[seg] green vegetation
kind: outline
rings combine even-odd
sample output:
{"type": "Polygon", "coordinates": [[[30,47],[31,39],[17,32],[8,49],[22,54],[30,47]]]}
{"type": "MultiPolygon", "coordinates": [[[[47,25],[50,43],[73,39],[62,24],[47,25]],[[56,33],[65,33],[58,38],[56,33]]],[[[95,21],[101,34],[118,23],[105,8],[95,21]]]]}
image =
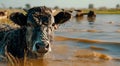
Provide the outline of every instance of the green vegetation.
{"type": "Polygon", "coordinates": [[[102,10],[96,10],[98,11],[94,11],[98,14],[120,14],[120,10],[104,10],[100,11],[102,10]]]}
{"type": "MultiPolygon", "coordinates": [[[[120,9],[109,9],[101,10],[97,10],[93,9],[93,12],[94,10],[96,14],[120,14],[120,9]]],[[[84,14],[85,13],[89,12],[89,9],[83,9],[84,14]]]]}

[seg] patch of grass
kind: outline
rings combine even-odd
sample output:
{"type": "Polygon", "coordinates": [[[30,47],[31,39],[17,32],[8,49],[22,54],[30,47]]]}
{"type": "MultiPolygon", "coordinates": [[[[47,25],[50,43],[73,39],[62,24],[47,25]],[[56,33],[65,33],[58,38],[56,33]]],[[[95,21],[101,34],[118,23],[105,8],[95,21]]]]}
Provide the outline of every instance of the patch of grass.
{"type": "MultiPolygon", "coordinates": [[[[117,10],[111,9],[107,9],[109,10],[92,10],[95,11],[96,14],[120,14],[120,10],[115,9],[117,10]]],[[[87,9],[82,11],[85,13],[88,13],[90,11],[87,9]]]]}

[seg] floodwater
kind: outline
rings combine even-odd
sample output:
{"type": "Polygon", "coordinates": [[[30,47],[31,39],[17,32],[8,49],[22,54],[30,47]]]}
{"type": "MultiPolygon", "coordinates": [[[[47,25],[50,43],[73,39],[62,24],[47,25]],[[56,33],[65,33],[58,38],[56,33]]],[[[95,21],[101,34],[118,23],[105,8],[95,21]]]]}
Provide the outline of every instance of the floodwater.
{"type": "MultiPolygon", "coordinates": [[[[52,52],[48,53],[43,60],[39,59],[27,59],[27,61],[22,65],[17,65],[20,66],[56,66],[120,66],[120,15],[114,15],[116,14],[111,15],[107,14],[101,15],[102,14],[97,14],[96,18],[94,22],[88,22],[86,16],[77,18],[72,17],[72,19],[59,27],[55,32],[55,40],[53,45],[52,43],[52,52]]],[[[3,62],[2,63],[1,61],[0,66],[9,66],[11,65],[3,62]]]]}

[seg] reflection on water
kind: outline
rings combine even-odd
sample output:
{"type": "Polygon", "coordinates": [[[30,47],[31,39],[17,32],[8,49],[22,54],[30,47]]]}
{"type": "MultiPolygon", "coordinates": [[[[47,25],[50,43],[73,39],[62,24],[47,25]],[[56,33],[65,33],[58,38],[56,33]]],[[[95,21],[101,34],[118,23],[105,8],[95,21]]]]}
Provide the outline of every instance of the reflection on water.
{"type": "Polygon", "coordinates": [[[82,21],[84,18],[84,16],[80,16],[78,17],[74,17],[76,18],[76,22],[82,22],[82,21]]]}
{"type": "Polygon", "coordinates": [[[87,17],[88,22],[95,22],[96,17],[87,17]]]}

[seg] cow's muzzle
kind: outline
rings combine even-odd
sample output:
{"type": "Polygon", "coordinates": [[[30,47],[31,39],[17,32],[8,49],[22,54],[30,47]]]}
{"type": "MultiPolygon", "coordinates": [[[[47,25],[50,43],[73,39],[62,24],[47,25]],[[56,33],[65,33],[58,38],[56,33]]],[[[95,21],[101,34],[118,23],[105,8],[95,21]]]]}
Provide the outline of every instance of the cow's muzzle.
{"type": "Polygon", "coordinates": [[[51,48],[49,43],[47,42],[43,43],[45,42],[37,42],[36,44],[35,42],[34,48],[33,52],[34,51],[38,53],[46,53],[51,50],[49,49],[51,48]]]}

